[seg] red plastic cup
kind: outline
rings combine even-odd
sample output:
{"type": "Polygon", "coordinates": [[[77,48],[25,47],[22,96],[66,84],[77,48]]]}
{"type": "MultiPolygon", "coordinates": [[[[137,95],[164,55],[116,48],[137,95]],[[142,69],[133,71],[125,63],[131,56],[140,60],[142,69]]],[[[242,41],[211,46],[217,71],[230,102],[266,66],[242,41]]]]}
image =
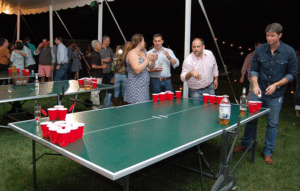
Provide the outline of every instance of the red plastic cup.
{"type": "Polygon", "coordinates": [[[174,92],[169,92],[168,96],[170,101],[173,101],[174,97],[174,92]]]}
{"type": "Polygon", "coordinates": [[[166,95],[163,91],[162,93],[159,93],[160,101],[165,101],[166,99],[166,95]]]}
{"type": "Polygon", "coordinates": [[[27,76],[29,76],[29,69],[26,69],[25,74],[27,76]]]}
{"type": "Polygon", "coordinates": [[[48,108],[47,111],[48,109],[49,120],[52,121],[56,120],[57,116],[57,108],[48,108]]]}
{"type": "Polygon", "coordinates": [[[55,144],[58,143],[59,143],[59,136],[57,132],[57,131],[61,129],[61,127],[53,125],[52,124],[50,128],[49,126],[50,138],[51,142],[55,144]]]}
{"type": "Polygon", "coordinates": [[[52,122],[43,122],[41,123],[40,124],[43,136],[44,137],[49,137],[50,136],[49,129],[48,125],[52,125],[52,122]]]}
{"type": "Polygon", "coordinates": [[[54,108],[58,108],[56,109],[60,108],[64,108],[64,106],[62,105],[55,105],[54,108]]]}
{"type": "Polygon", "coordinates": [[[216,96],[217,105],[218,104],[220,104],[221,100],[222,102],[223,96],[216,96]]]}
{"type": "Polygon", "coordinates": [[[93,82],[92,85],[93,85],[93,89],[96,89],[97,87],[97,82],[93,82]]]}
{"type": "Polygon", "coordinates": [[[256,111],[260,111],[261,109],[262,102],[260,101],[256,101],[256,111]]]}
{"type": "Polygon", "coordinates": [[[180,91],[175,91],[176,95],[176,99],[180,99],[182,94],[182,92],[180,91]]]}
{"type": "Polygon", "coordinates": [[[92,82],[96,82],[97,84],[97,79],[96,78],[92,78],[92,82]]]}
{"type": "Polygon", "coordinates": [[[8,68],[8,74],[11,75],[12,75],[12,69],[10,68],[8,68]]]}
{"type": "Polygon", "coordinates": [[[65,120],[67,112],[67,108],[59,108],[58,107],[57,114],[59,120],[65,120]]]}
{"type": "Polygon", "coordinates": [[[255,113],[256,109],[256,105],[258,104],[254,101],[249,101],[249,113],[255,113]]]}
{"type": "Polygon", "coordinates": [[[70,131],[69,129],[61,129],[57,131],[59,139],[58,140],[60,146],[63,147],[67,147],[69,145],[69,141],[70,131]]]}
{"type": "Polygon", "coordinates": [[[20,68],[17,68],[17,75],[20,75],[20,68]]]}
{"type": "Polygon", "coordinates": [[[65,124],[67,122],[65,121],[57,121],[52,124],[54,124],[60,126],[61,124],[65,124]]]}
{"type": "Polygon", "coordinates": [[[24,68],[22,71],[22,75],[25,76],[26,74],[26,70],[24,68]]]}
{"type": "Polygon", "coordinates": [[[74,126],[72,125],[78,123],[77,121],[65,121],[65,125],[66,124],[70,126],[74,126]]]}
{"type": "Polygon", "coordinates": [[[78,135],[78,127],[76,126],[69,126],[66,128],[70,130],[69,142],[72,143],[76,142],[78,135]]]}
{"type": "Polygon", "coordinates": [[[77,139],[81,139],[83,135],[84,129],[85,124],[83,123],[77,123],[72,126],[74,126],[78,127],[77,134],[77,139]]]}
{"type": "Polygon", "coordinates": [[[203,95],[203,101],[204,103],[208,103],[210,96],[209,94],[205,93],[203,95]]]}
{"type": "Polygon", "coordinates": [[[84,87],[84,79],[78,79],[78,83],[80,88],[84,87]]]}
{"type": "Polygon", "coordinates": [[[152,94],[153,100],[153,102],[158,102],[159,94],[152,94]]]}
{"type": "Polygon", "coordinates": [[[60,127],[63,129],[65,129],[71,125],[65,123],[63,124],[59,124],[59,128],[60,127]]]}
{"type": "Polygon", "coordinates": [[[168,100],[169,98],[169,91],[165,91],[165,99],[168,100]]]}
{"type": "Polygon", "coordinates": [[[217,95],[210,95],[210,102],[211,104],[215,104],[216,96],[217,95]]]}

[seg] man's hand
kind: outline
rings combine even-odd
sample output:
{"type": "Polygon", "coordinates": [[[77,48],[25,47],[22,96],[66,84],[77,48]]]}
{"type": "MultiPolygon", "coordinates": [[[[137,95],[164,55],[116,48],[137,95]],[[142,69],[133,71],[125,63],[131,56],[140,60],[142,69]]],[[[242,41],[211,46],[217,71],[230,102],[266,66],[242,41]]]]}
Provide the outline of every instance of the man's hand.
{"type": "Polygon", "coordinates": [[[168,51],[164,50],[163,51],[163,52],[168,59],[169,59],[170,55],[169,55],[168,51]]]}
{"type": "Polygon", "coordinates": [[[20,54],[20,51],[18,50],[13,50],[17,53],[20,54]]]}
{"type": "Polygon", "coordinates": [[[192,76],[199,81],[200,79],[201,81],[201,76],[198,72],[194,71],[191,71],[192,76]]]}
{"type": "Polygon", "coordinates": [[[52,71],[50,72],[54,71],[54,67],[55,67],[53,64],[50,71],[52,71]]]}
{"type": "Polygon", "coordinates": [[[276,84],[271,84],[273,85],[268,86],[266,90],[264,91],[266,91],[265,95],[271,95],[275,92],[277,88],[276,84]]]}
{"type": "Polygon", "coordinates": [[[214,89],[217,89],[218,85],[218,79],[215,79],[214,82],[214,89]]]}
{"type": "Polygon", "coordinates": [[[154,60],[155,62],[158,58],[158,54],[156,53],[151,54],[154,56],[153,62],[154,60]]]}
{"type": "Polygon", "coordinates": [[[254,94],[255,94],[258,98],[259,94],[261,94],[261,90],[259,86],[258,85],[254,85],[253,88],[253,90],[252,90],[254,94]]]}
{"type": "Polygon", "coordinates": [[[105,59],[103,59],[103,62],[111,62],[111,58],[109,57],[105,59]]]}
{"type": "Polygon", "coordinates": [[[162,69],[157,67],[153,69],[153,72],[162,72],[162,69]]]}
{"type": "Polygon", "coordinates": [[[240,83],[243,83],[244,81],[244,75],[242,75],[240,79],[240,83]]]}
{"type": "Polygon", "coordinates": [[[106,69],[107,67],[107,65],[105,64],[103,64],[103,69],[106,69]]]}
{"type": "Polygon", "coordinates": [[[57,70],[61,69],[60,68],[60,64],[57,64],[56,69],[57,70]]]}
{"type": "Polygon", "coordinates": [[[43,45],[42,45],[43,43],[40,43],[38,47],[39,50],[42,46],[43,47],[43,45]]]}
{"type": "Polygon", "coordinates": [[[118,73],[121,73],[122,72],[122,68],[118,70],[118,73]]]}

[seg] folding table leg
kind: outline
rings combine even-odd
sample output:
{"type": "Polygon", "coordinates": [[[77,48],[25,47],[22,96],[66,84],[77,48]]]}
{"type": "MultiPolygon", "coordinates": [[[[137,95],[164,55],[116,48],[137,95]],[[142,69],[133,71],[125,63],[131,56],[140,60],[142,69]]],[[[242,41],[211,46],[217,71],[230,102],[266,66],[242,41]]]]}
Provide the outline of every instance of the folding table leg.
{"type": "Polygon", "coordinates": [[[123,191],[129,191],[129,175],[126,176],[118,180],[116,180],[116,184],[117,183],[123,187],[123,191]]]}
{"type": "Polygon", "coordinates": [[[35,150],[35,142],[36,141],[32,140],[32,148],[33,160],[33,164],[32,162],[33,166],[33,180],[34,190],[37,190],[37,186],[36,175],[36,158],[35,153],[36,155],[35,150]]]}
{"type": "Polygon", "coordinates": [[[252,148],[252,152],[251,163],[254,164],[255,162],[255,155],[256,147],[257,141],[256,143],[257,135],[257,124],[255,128],[254,128],[253,143],[252,148]]]}
{"type": "Polygon", "coordinates": [[[123,183],[123,191],[129,191],[129,175],[126,176],[122,179],[123,183]]]}
{"type": "Polygon", "coordinates": [[[201,190],[204,191],[203,177],[202,172],[202,167],[201,158],[200,154],[201,156],[201,152],[198,144],[197,147],[198,151],[198,155],[200,170],[200,174],[201,186],[201,190]]]}

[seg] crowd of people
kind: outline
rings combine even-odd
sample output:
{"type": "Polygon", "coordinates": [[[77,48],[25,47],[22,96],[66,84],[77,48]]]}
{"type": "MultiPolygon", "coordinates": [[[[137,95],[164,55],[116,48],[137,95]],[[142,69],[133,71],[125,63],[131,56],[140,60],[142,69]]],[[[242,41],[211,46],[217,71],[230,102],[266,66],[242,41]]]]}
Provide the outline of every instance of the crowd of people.
{"type": "MultiPolygon", "coordinates": [[[[35,64],[32,54],[39,56],[38,63],[38,71],[42,82],[51,80],[52,72],[54,72],[55,80],[57,81],[70,79],[69,73],[74,73],[74,79],[79,79],[79,72],[82,68],[83,58],[88,62],[88,73],[90,77],[96,78],[98,84],[115,84],[113,99],[114,105],[119,106],[119,98],[121,93],[121,104],[134,104],[149,101],[150,97],[150,89],[154,94],[166,91],[173,91],[171,76],[171,67],[175,68],[179,66],[179,61],[172,50],[163,46],[164,40],[161,34],[153,34],[153,47],[148,52],[146,49],[144,36],[140,34],[134,34],[129,42],[117,47],[115,53],[110,47],[110,36],[103,36],[102,43],[98,40],[93,40],[83,55],[76,43],[72,41],[67,48],[63,43],[62,37],[55,37],[55,47],[50,47],[48,39],[43,39],[42,43],[36,49],[30,42],[29,36],[23,41],[16,41],[10,52],[8,48],[9,44],[7,39],[0,39],[0,70],[6,69],[10,64],[22,69],[26,68],[33,69],[35,64]]],[[[299,58],[294,49],[281,41],[282,33],[282,26],[276,22],[266,26],[266,43],[255,42],[255,50],[246,57],[242,70],[240,82],[243,83],[246,73],[250,83],[248,99],[262,101],[262,106],[272,109],[268,112],[266,139],[263,154],[266,163],[271,164],[278,130],[279,116],[287,83],[291,82],[297,78],[297,89],[295,97],[295,105],[300,107],[300,65],[299,58]]],[[[218,85],[218,79],[219,73],[217,63],[212,51],[205,49],[204,39],[196,38],[192,42],[192,52],[184,59],[180,76],[181,81],[187,83],[190,98],[202,100],[203,93],[215,94],[218,85]]],[[[253,137],[253,132],[257,125],[257,119],[246,124],[244,135],[241,143],[233,152],[239,152],[247,150],[253,137]]],[[[92,91],[91,100],[95,106],[100,104],[100,91],[92,91]]],[[[104,99],[104,105],[109,107],[111,103],[112,91],[108,91],[104,99]]],[[[296,115],[300,115],[299,108],[296,115]]],[[[98,108],[93,105],[93,110],[98,108]]]]}

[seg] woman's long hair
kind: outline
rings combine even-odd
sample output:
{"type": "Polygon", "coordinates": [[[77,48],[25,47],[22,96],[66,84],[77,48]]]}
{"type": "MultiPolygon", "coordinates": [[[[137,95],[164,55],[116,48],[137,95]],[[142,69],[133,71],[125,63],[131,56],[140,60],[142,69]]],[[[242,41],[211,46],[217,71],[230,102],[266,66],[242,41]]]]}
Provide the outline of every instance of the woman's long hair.
{"type": "Polygon", "coordinates": [[[131,39],[131,42],[125,44],[125,51],[122,58],[123,63],[124,65],[126,61],[126,57],[128,53],[128,52],[137,47],[138,44],[144,39],[143,35],[138,33],[138,34],[133,35],[131,39]]]}

